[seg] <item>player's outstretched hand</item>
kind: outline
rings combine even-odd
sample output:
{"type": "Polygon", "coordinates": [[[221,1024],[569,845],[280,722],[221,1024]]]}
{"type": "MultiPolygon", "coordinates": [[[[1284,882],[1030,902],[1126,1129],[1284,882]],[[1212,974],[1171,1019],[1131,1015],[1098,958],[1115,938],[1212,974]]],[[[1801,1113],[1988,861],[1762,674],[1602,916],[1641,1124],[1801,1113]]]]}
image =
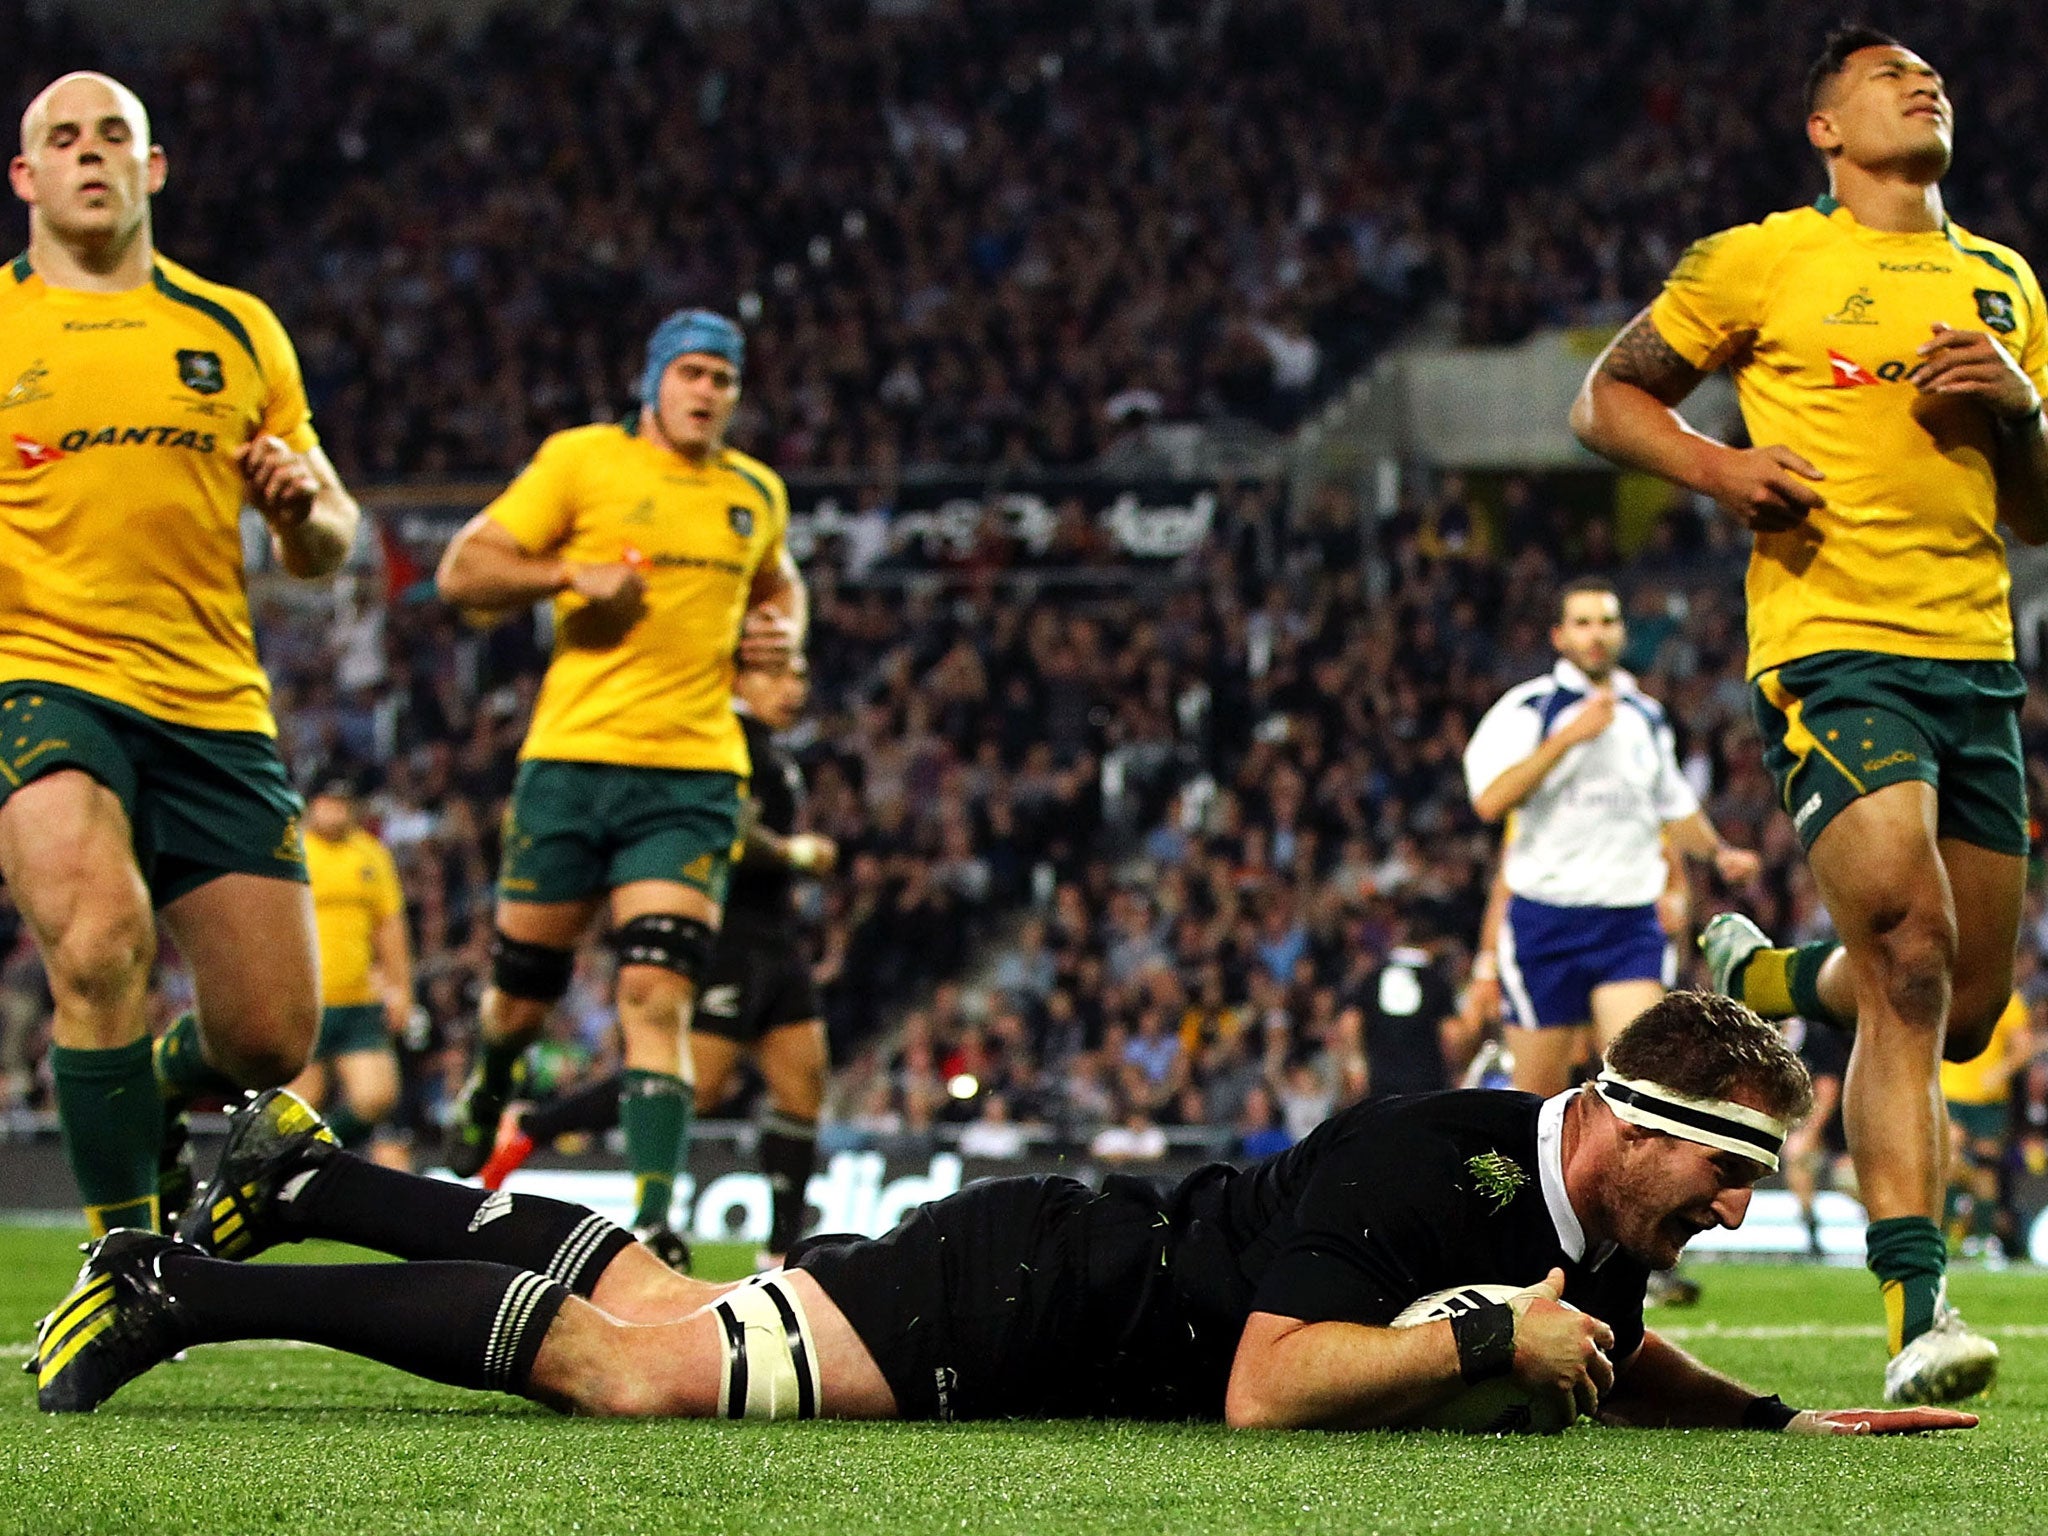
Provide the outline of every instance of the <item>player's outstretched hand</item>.
{"type": "Polygon", "coordinates": [[[1534,1392],[1553,1392],[1574,1403],[1580,1417],[1596,1414],[1600,1400],[1613,1388],[1614,1374],[1608,1352],[1615,1344],[1612,1329],[1598,1318],[1561,1303],[1566,1278],[1562,1269],[1553,1268],[1542,1282],[1516,1293],[1507,1303],[1516,1314],[1513,1377],[1534,1392]]]}
{"type": "Polygon", "coordinates": [[[751,668],[772,668],[787,665],[797,654],[801,637],[796,616],[762,604],[749,609],[744,618],[738,650],[739,665],[751,668]]]}
{"type": "Polygon", "coordinates": [[[1910,1407],[1898,1409],[1803,1410],[1785,1426],[1785,1433],[1812,1435],[1888,1435],[1913,1434],[1939,1430],[1962,1430],[1976,1427],[1980,1421],[1974,1413],[1936,1407],[1910,1407]]]}
{"type": "Polygon", "coordinates": [[[1917,349],[1921,360],[1906,376],[1923,394],[1962,395],[1978,399],[1997,416],[2021,418],[2041,409],[2041,396],[2028,376],[1999,341],[1987,332],[1954,329],[1937,321],[1932,338],[1917,349]]]}
{"type": "Polygon", "coordinates": [[[251,504],[275,532],[284,533],[301,526],[310,517],[320,485],[307,459],[273,435],[263,435],[245,443],[235,451],[235,461],[247,484],[251,504]]]}
{"type": "Polygon", "coordinates": [[[838,866],[839,850],[836,841],[828,836],[807,831],[790,835],[785,844],[789,864],[794,870],[820,876],[828,875],[838,866]]]}
{"type": "Polygon", "coordinates": [[[1714,855],[1715,867],[1721,879],[1732,886],[1744,886],[1758,878],[1762,867],[1760,856],[1752,850],[1726,845],[1714,855]]]}
{"type": "Polygon", "coordinates": [[[1797,526],[1812,510],[1825,506],[1825,500],[1812,484],[1825,478],[1821,470],[1797,453],[1779,444],[1745,449],[1725,449],[1716,455],[1709,494],[1754,532],[1780,532],[1797,526]]]}

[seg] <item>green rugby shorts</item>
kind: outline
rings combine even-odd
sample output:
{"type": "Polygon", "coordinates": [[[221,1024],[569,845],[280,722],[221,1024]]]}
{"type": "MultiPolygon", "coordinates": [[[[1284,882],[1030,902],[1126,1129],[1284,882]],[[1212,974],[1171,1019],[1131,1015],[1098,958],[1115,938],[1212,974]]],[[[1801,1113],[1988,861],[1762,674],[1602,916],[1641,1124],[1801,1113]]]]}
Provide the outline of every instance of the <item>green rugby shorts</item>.
{"type": "Polygon", "coordinates": [[[1751,684],[1752,709],[1764,743],[1764,759],[1803,845],[1809,848],[1839,812],[1857,798],[1896,783],[1918,780],[1935,786],[1938,806],[1937,835],[2024,857],[2029,847],[2027,798],[2018,713],[2027,690],[2023,676],[2011,662],[1941,660],[1856,651],[1830,651],[1802,658],[1758,675],[1751,684]]]}
{"type": "Polygon", "coordinates": [[[586,900],[636,881],[659,880],[689,885],[722,906],[740,832],[742,777],[728,772],[651,768],[531,758],[520,765],[503,827],[499,896],[508,902],[551,903],[586,900]]]}
{"type": "Polygon", "coordinates": [[[155,906],[161,907],[223,873],[248,873],[306,883],[300,818],[304,804],[292,788],[274,739],[256,732],[210,730],[169,723],[82,690],[40,682],[0,683],[0,804],[26,784],[61,768],[83,771],[118,796],[130,821],[134,854],[155,906]]]}

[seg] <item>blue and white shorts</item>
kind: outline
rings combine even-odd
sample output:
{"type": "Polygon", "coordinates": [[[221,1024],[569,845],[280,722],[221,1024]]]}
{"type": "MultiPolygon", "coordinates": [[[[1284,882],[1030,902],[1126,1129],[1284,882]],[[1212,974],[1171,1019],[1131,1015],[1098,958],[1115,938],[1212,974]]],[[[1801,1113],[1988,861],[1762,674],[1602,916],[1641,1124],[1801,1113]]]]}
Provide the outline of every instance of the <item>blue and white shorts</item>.
{"type": "Polygon", "coordinates": [[[1623,908],[1555,906],[1514,895],[1500,933],[1498,955],[1506,1022],[1523,1028],[1577,1025],[1590,1022],[1592,990],[1609,983],[1636,980],[1659,980],[1667,989],[1675,982],[1676,952],[1658,922],[1655,904],[1623,908]]]}

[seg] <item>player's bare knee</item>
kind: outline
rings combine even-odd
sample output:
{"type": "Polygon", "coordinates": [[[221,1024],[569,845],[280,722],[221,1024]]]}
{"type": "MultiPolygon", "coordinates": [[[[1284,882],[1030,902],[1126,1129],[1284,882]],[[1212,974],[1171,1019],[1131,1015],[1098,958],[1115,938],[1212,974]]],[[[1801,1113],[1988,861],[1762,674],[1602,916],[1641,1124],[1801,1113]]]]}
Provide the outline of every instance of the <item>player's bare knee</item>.
{"type": "MultiPolygon", "coordinates": [[[[673,1361],[651,1357],[643,1350],[621,1346],[608,1350],[601,1366],[575,1385],[576,1408],[593,1416],[631,1418],[703,1416],[711,1405],[708,1388],[692,1393],[672,1376],[673,1361]]],[[[710,1367],[708,1355],[704,1362],[707,1379],[710,1367]]]]}
{"type": "Polygon", "coordinates": [[[155,952],[154,931],[146,913],[115,912],[74,921],[47,953],[47,975],[54,997],[91,1016],[126,1021],[146,987],[155,952]]]}
{"type": "Polygon", "coordinates": [[[398,1093],[395,1085],[381,1086],[373,1089],[353,1091],[347,1096],[351,1111],[362,1121],[373,1124],[387,1119],[397,1107],[398,1093]]]}
{"type": "Polygon", "coordinates": [[[2011,996],[2011,979],[2008,971],[2003,988],[1995,991],[1984,985],[1956,986],[1951,1000],[1944,1044],[1944,1059],[1953,1062],[1969,1061],[1981,1054],[1989,1045],[1997,1024],[2011,996]]]}
{"type": "Polygon", "coordinates": [[[647,1012],[663,1012],[684,1007],[693,997],[695,991],[688,979],[669,971],[648,965],[634,965],[621,968],[618,979],[618,1000],[622,1007],[647,1012]]]}
{"type": "Polygon", "coordinates": [[[826,1084],[823,1068],[815,1070],[804,1070],[778,1078],[770,1078],[768,1085],[770,1103],[776,1112],[800,1120],[816,1121],[821,1111],[826,1084]]]}
{"type": "Polygon", "coordinates": [[[309,1054],[306,1050],[295,1051],[282,1043],[268,1043],[259,1047],[222,1054],[229,1058],[221,1063],[222,1069],[246,1088],[263,1088],[286,1083],[304,1068],[309,1054]]]}
{"type": "Polygon", "coordinates": [[[631,1418],[651,1417],[658,1415],[657,1396],[633,1368],[631,1362],[615,1360],[604,1370],[577,1384],[575,1402],[579,1411],[593,1416],[631,1418]]]}
{"type": "Polygon", "coordinates": [[[485,1038],[495,1042],[529,1040],[538,1035],[545,1023],[552,1003],[504,992],[493,986],[486,990],[479,1010],[485,1038]]]}
{"type": "Polygon", "coordinates": [[[1937,1027],[1949,1011],[1956,946],[1954,927],[1943,915],[1908,909],[1898,920],[1880,928],[1875,939],[1886,1002],[1899,1019],[1920,1027],[1937,1027]]]}
{"type": "Polygon", "coordinates": [[[243,1021],[239,1029],[207,1029],[207,1054],[217,1067],[246,1088],[264,1088],[287,1083],[307,1067],[317,1030],[317,1017],[305,1021],[283,1012],[243,1021]]]}

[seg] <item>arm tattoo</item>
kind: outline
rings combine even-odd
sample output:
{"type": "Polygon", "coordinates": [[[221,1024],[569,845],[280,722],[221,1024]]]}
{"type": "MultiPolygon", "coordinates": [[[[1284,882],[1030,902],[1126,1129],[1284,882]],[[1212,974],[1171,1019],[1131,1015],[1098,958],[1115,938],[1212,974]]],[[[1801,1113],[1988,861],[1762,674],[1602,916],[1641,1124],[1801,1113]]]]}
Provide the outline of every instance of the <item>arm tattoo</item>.
{"type": "Polygon", "coordinates": [[[1599,369],[1607,377],[1643,390],[1667,406],[1675,406],[1693,391],[1705,376],[1663,340],[1645,309],[1612,341],[1599,369]]]}

